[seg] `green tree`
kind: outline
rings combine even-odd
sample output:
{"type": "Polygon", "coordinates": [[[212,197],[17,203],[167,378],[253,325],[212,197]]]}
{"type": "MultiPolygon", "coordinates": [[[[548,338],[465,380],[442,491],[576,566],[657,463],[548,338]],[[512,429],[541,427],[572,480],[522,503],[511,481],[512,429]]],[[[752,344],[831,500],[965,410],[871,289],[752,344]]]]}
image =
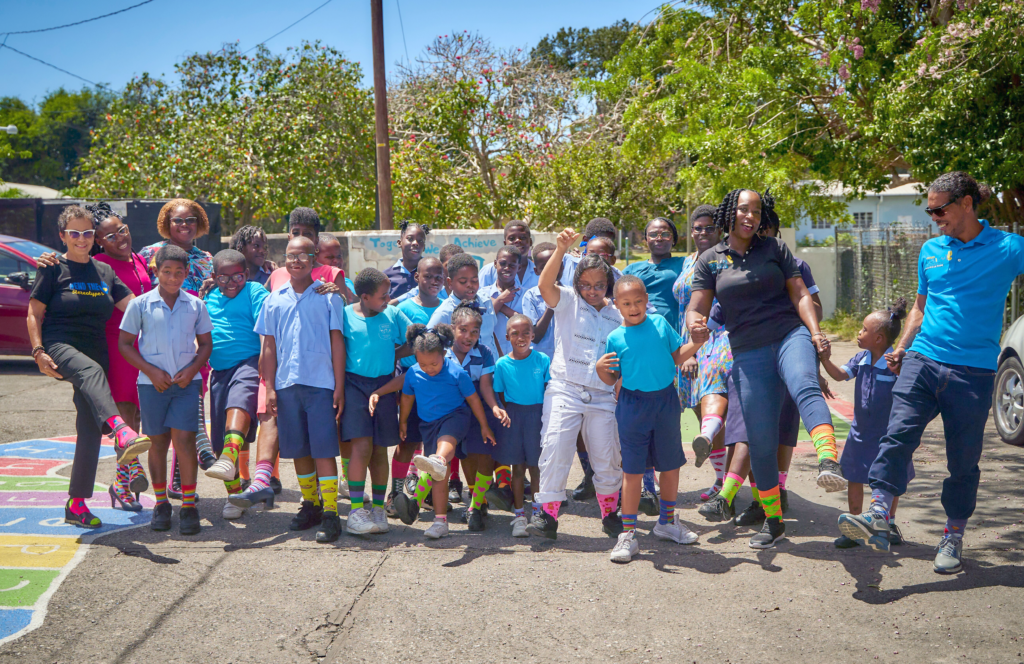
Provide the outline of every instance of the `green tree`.
{"type": "Polygon", "coordinates": [[[111,105],[104,124],[95,132],[93,149],[82,165],[77,195],[112,197],[187,197],[221,203],[228,232],[240,225],[261,221],[271,231],[286,212],[299,204],[313,207],[338,230],[368,228],[373,222],[374,183],[373,112],[371,94],[360,86],[362,75],[359,65],[346,60],[339,51],[313,43],[306,43],[284,55],[274,55],[262,47],[249,57],[228,44],[221,51],[191,55],[176,67],[179,82],[173,84],[145,74],[131,81],[111,105]]]}
{"type": "Polygon", "coordinates": [[[530,52],[530,57],[562,71],[575,71],[582,77],[597,78],[605,74],[605,64],[618,55],[633,26],[629,21],[623,19],[613,24],[592,30],[588,28],[560,28],[556,34],[544,36],[530,52]]]}

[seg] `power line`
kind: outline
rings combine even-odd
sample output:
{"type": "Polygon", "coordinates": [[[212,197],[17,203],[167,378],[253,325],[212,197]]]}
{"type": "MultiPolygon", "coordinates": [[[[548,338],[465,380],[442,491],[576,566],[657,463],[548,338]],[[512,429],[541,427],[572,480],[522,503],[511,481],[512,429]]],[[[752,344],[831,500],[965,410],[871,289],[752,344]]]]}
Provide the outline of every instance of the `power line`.
{"type": "Polygon", "coordinates": [[[47,66],[97,87],[105,87],[103,84],[99,84],[52,64],[5,44],[0,44],[0,49],[5,48],[47,66]]]}
{"type": "Polygon", "coordinates": [[[403,23],[400,7],[400,0],[396,0],[396,5],[398,16],[399,18],[406,58],[411,66],[411,60],[409,57],[408,50],[404,28],[404,21],[403,23]]]}
{"type": "Polygon", "coordinates": [[[113,16],[150,3],[155,0],[145,0],[139,3],[114,12],[72,23],[48,28],[0,33],[7,35],[27,34],[45,32],[75,26],[113,16]]]}
{"type": "Polygon", "coordinates": [[[299,19],[283,29],[249,49],[243,52],[243,55],[248,53],[283,33],[304,20],[331,2],[333,0],[326,0],[326,1],[299,19]]]}

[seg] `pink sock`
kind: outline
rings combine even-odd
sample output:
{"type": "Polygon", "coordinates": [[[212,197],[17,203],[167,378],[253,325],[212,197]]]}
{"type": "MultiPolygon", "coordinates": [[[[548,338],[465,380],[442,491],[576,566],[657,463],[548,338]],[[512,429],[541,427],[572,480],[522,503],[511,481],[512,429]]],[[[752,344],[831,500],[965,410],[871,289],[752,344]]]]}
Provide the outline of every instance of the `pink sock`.
{"type": "Polygon", "coordinates": [[[455,479],[453,480],[459,481],[459,467],[460,467],[458,458],[453,458],[449,465],[451,470],[450,475],[450,479],[455,479]]]}
{"type": "Polygon", "coordinates": [[[117,445],[122,448],[127,446],[132,440],[139,436],[131,427],[130,428],[118,414],[106,420],[106,423],[111,429],[117,445]]]}
{"type": "Polygon", "coordinates": [[[403,462],[393,459],[392,462],[392,478],[404,478],[408,475],[409,467],[412,462],[403,462]]]}
{"type": "Polygon", "coordinates": [[[602,519],[612,513],[614,513],[617,506],[619,497],[617,492],[613,494],[597,494],[597,498],[600,506],[602,519]]]}
{"type": "Polygon", "coordinates": [[[721,486],[724,480],[726,469],[727,450],[723,448],[711,453],[708,458],[711,463],[716,475],[716,485],[721,486]]]}
{"type": "Polygon", "coordinates": [[[69,508],[72,513],[78,515],[85,513],[87,511],[87,507],[84,498],[71,498],[69,508]]]}
{"type": "Polygon", "coordinates": [[[701,424],[701,434],[708,438],[709,440],[713,440],[721,428],[723,423],[723,419],[722,416],[714,414],[708,414],[703,416],[701,424]]]}
{"type": "Polygon", "coordinates": [[[256,491],[270,487],[270,480],[274,466],[273,462],[267,460],[257,462],[250,487],[252,491],[256,491]]]}
{"type": "Polygon", "coordinates": [[[786,489],[786,481],[788,477],[788,472],[784,472],[780,471],[778,475],[778,481],[780,489],[786,489]]]}
{"type": "Polygon", "coordinates": [[[557,520],[560,507],[561,501],[554,501],[542,504],[542,509],[547,513],[553,518],[557,520]]]}

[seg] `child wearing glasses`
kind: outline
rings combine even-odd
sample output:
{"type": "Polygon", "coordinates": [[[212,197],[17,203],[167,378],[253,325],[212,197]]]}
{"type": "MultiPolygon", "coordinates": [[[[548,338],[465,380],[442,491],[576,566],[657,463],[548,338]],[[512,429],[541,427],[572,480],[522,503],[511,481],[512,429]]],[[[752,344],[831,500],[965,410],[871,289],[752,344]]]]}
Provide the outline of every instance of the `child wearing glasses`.
{"type": "MultiPolygon", "coordinates": [[[[261,342],[254,328],[269,292],[257,282],[249,280],[246,255],[233,249],[225,249],[216,254],[213,260],[213,276],[216,287],[204,298],[213,324],[213,350],[210,358],[211,430],[213,449],[220,459],[204,472],[207,476],[224,482],[229,497],[241,492],[241,481],[239,477],[239,458],[244,447],[255,441],[257,426],[256,416],[261,342]]],[[[274,464],[271,459],[258,459],[246,506],[256,502],[264,502],[273,507],[273,491],[269,486],[274,464]]],[[[225,503],[222,515],[224,519],[238,519],[244,512],[244,507],[230,501],[225,503]]]]}

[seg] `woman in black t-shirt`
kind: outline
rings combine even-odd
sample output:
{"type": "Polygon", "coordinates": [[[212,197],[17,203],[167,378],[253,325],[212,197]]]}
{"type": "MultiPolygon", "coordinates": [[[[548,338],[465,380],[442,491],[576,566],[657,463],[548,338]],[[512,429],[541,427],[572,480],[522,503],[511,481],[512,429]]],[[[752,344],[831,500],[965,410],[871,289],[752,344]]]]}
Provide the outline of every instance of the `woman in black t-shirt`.
{"type": "Polygon", "coordinates": [[[779,422],[783,390],[788,390],[797,405],[807,430],[811,433],[819,458],[818,484],[830,492],[844,489],[846,484],[838,464],[831,414],[820,390],[815,352],[824,352],[829,345],[819,328],[814,304],[791,252],[780,239],[758,236],[758,231],[767,224],[767,213],[773,209],[774,201],[751,190],[737,189],[728,194],[716,210],[715,222],[729,237],[700,256],[694,271],[691,299],[685,319],[690,330],[701,327],[716,297],[723,310],[734,359],[732,372],[748,434],[752,470],[767,518],[761,531],[749,540],[751,548],[768,548],[784,536],[778,481],[779,422]]]}
{"type": "Polygon", "coordinates": [[[100,520],[88,510],[84,500],[92,497],[102,436],[105,427],[112,433],[118,464],[128,463],[150,447],[149,439],[138,434],[122,419],[112,397],[106,375],[108,360],[105,326],[115,307],[123,311],[134,295],[115,275],[111,267],[90,257],[95,235],[95,223],[92,213],[73,204],[63,211],[58,220],[60,236],[68,249],[57,264],[39,269],[29,303],[27,322],[33,357],[42,373],[71,383],[74,388],[74,401],[77,411],[77,440],[64,521],[85,528],[97,528],[102,525],[100,520]]]}

